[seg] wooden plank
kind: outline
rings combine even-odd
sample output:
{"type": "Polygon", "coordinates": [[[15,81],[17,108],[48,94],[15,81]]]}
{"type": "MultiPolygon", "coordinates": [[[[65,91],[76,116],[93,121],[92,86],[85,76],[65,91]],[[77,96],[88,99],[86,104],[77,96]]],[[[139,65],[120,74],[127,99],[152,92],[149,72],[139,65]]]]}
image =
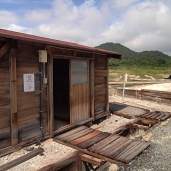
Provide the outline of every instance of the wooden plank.
{"type": "Polygon", "coordinates": [[[161,114],[154,119],[159,120],[163,117],[165,117],[165,113],[159,112],[161,114]]]}
{"type": "Polygon", "coordinates": [[[5,138],[9,138],[10,136],[10,127],[8,127],[6,128],[0,129],[0,140],[5,138]]]}
{"type": "Polygon", "coordinates": [[[90,151],[95,152],[93,153],[98,153],[100,149],[102,149],[107,145],[111,143],[120,137],[117,135],[112,135],[108,137],[94,145],[87,149],[90,151]]]}
{"type": "Polygon", "coordinates": [[[147,130],[150,128],[147,126],[137,124],[133,124],[133,127],[138,129],[147,130]]]}
{"type": "Polygon", "coordinates": [[[81,155],[79,153],[77,156],[77,171],[82,171],[82,164],[81,155]]]}
{"type": "Polygon", "coordinates": [[[76,156],[77,158],[78,151],[76,151],[64,157],[58,161],[52,164],[46,166],[36,171],[45,171],[58,170],[65,167],[66,166],[70,164],[75,161],[76,161],[76,156]]]}
{"type": "Polygon", "coordinates": [[[101,133],[103,132],[96,130],[88,134],[83,137],[81,137],[72,141],[68,142],[73,145],[77,145],[83,142],[96,136],[101,133]]]}
{"type": "Polygon", "coordinates": [[[0,52],[0,60],[4,54],[9,50],[10,46],[10,41],[8,41],[3,45],[5,46],[1,47],[0,52]]]}
{"type": "Polygon", "coordinates": [[[95,115],[96,120],[97,119],[107,116],[109,116],[110,112],[108,111],[106,111],[95,115]]]}
{"type": "MultiPolygon", "coordinates": [[[[106,93],[106,111],[109,111],[109,74],[107,74],[106,81],[106,88],[107,92],[106,93]]],[[[107,73],[109,73],[109,58],[106,58],[106,63],[107,73]]]]}
{"type": "Polygon", "coordinates": [[[10,141],[10,137],[7,137],[1,140],[0,141],[0,149],[6,148],[6,147],[10,146],[11,142],[10,141]]]}
{"type": "Polygon", "coordinates": [[[95,70],[95,78],[98,77],[107,77],[108,73],[108,71],[106,70],[95,70]]]}
{"type": "MultiPolygon", "coordinates": [[[[20,132],[19,133],[19,137],[18,135],[19,142],[21,142],[31,139],[31,138],[40,137],[41,132],[40,131],[40,127],[41,126],[37,125],[38,126],[31,129],[20,132]]],[[[43,133],[44,135],[47,131],[47,127],[43,122],[43,133]]]]}
{"type": "Polygon", "coordinates": [[[111,163],[107,162],[106,163],[96,170],[97,171],[103,171],[107,169],[108,167],[109,169],[110,164],[111,163]]]}
{"type": "Polygon", "coordinates": [[[106,81],[105,77],[96,77],[95,80],[95,85],[105,83],[106,81]]]}
{"type": "Polygon", "coordinates": [[[99,108],[105,108],[106,106],[106,102],[97,102],[99,103],[95,102],[95,110],[99,108]]]}
{"type": "Polygon", "coordinates": [[[86,162],[89,163],[100,166],[104,163],[102,160],[92,156],[86,154],[82,154],[81,156],[81,160],[86,162]]]}
{"type": "Polygon", "coordinates": [[[17,50],[15,49],[11,49],[10,52],[10,80],[11,84],[10,89],[11,93],[10,97],[11,95],[11,145],[15,145],[18,144],[18,130],[17,121],[18,123],[17,118],[17,81],[16,64],[17,50]]]}
{"type": "Polygon", "coordinates": [[[63,140],[63,138],[68,137],[68,136],[76,134],[83,130],[87,130],[88,128],[85,126],[82,126],[78,127],[74,129],[62,134],[55,137],[55,139],[61,140],[59,139],[63,140]]]}
{"type": "Polygon", "coordinates": [[[121,154],[118,154],[115,158],[116,160],[123,161],[124,160],[124,156],[130,151],[136,147],[136,146],[142,142],[141,140],[139,141],[133,140],[135,141],[131,141],[133,142],[131,143],[124,149],[119,153],[121,154]]]}
{"type": "Polygon", "coordinates": [[[39,147],[39,148],[25,155],[13,160],[14,161],[11,161],[1,166],[0,165],[0,169],[1,171],[5,171],[24,162],[40,154],[44,152],[44,149],[39,147]]]}
{"type": "Polygon", "coordinates": [[[157,119],[155,118],[160,117],[161,113],[159,111],[157,114],[157,111],[155,115],[150,117],[152,119],[157,119]]]}
{"type": "Polygon", "coordinates": [[[138,120],[143,123],[145,124],[149,124],[154,125],[158,122],[160,121],[152,119],[146,118],[142,118],[138,117],[138,120]]]}
{"type": "Polygon", "coordinates": [[[88,134],[94,131],[93,129],[90,128],[89,129],[86,129],[79,132],[77,133],[66,137],[65,139],[63,138],[63,141],[68,142],[72,141],[72,140],[82,137],[82,136],[85,136],[86,134],[88,134]],[[66,139],[66,140],[65,140],[66,139]]]}
{"type": "MultiPolygon", "coordinates": [[[[91,113],[91,117],[94,119],[92,120],[95,120],[94,105],[95,98],[94,93],[94,81],[95,83],[94,78],[94,60],[93,60],[91,61],[90,62],[90,107],[91,111],[90,109],[91,113]]],[[[92,54],[93,59],[94,58],[94,54],[92,54]]]]}
{"type": "Polygon", "coordinates": [[[111,148],[113,150],[117,148],[129,139],[125,137],[120,137],[111,143],[107,145],[103,148],[99,150],[99,154],[103,155],[108,157],[109,152],[111,152],[111,148]]]}
{"type": "Polygon", "coordinates": [[[117,148],[108,153],[109,158],[113,158],[113,159],[123,151],[127,146],[133,142],[134,141],[129,139],[126,141],[121,145],[117,148]]]}
{"type": "Polygon", "coordinates": [[[71,104],[70,105],[71,111],[70,116],[71,114],[71,124],[75,124],[83,121],[90,118],[90,106],[89,89],[89,83],[86,83],[82,84],[71,84],[71,93],[70,100],[71,104]]]}
{"type": "Polygon", "coordinates": [[[99,158],[112,163],[121,164],[125,166],[127,166],[129,165],[122,162],[117,161],[113,159],[111,159],[107,157],[101,155],[87,150],[88,149],[83,149],[68,143],[66,143],[56,139],[54,139],[54,141],[59,143],[70,147],[80,151],[86,154],[88,154],[95,157],[99,158]]]}
{"type": "Polygon", "coordinates": [[[159,120],[163,121],[171,117],[171,114],[170,113],[166,113],[166,116],[163,117],[159,120]]]}
{"type": "Polygon", "coordinates": [[[62,55],[67,56],[73,56],[73,50],[58,48],[60,47],[48,47],[47,50],[49,54],[53,55],[57,55],[64,56],[62,55]]]}
{"type": "Polygon", "coordinates": [[[102,132],[102,133],[86,141],[82,143],[78,144],[78,147],[85,149],[88,148],[102,140],[111,135],[111,134],[106,132],[102,132]]]}
{"type": "Polygon", "coordinates": [[[106,95],[96,95],[95,98],[95,102],[101,102],[106,101],[106,95]]]}
{"type": "Polygon", "coordinates": [[[48,122],[48,131],[50,134],[52,138],[54,135],[54,107],[53,92],[53,59],[48,53],[48,61],[49,61],[47,65],[47,74],[48,78],[47,91],[47,105],[48,119],[49,117],[48,122]]]}
{"type": "Polygon", "coordinates": [[[36,58],[37,58],[37,62],[38,60],[38,50],[39,50],[37,46],[29,45],[31,46],[24,45],[20,45],[18,48],[18,56],[24,57],[27,58],[31,57],[36,58]]]}
{"type": "Polygon", "coordinates": [[[105,70],[106,68],[106,56],[103,56],[99,54],[95,54],[95,68],[99,70],[105,70]]]}
{"type": "Polygon", "coordinates": [[[127,154],[125,157],[124,161],[127,163],[131,162],[132,158],[133,159],[138,155],[151,144],[143,142],[141,143],[134,148],[133,150],[128,153],[127,154]]]}
{"type": "Polygon", "coordinates": [[[10,119],[11,119],[10,115],[6,115],[8,116],[1,117],[0,120],[1,121],[0,128],[1,129],[5,128],[10,127],[10,119]]]}

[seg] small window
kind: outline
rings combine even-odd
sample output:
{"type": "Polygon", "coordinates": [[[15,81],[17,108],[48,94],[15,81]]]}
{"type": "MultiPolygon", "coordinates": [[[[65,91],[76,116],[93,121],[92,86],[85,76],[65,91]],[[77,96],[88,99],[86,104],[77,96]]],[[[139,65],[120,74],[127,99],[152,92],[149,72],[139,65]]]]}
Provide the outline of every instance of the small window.
{"type": "Polygon", "coordinates": [[[76,84],[87,83],[88,81],[88,62],[84,61],[71,61],[71,84],[76,84]]]}

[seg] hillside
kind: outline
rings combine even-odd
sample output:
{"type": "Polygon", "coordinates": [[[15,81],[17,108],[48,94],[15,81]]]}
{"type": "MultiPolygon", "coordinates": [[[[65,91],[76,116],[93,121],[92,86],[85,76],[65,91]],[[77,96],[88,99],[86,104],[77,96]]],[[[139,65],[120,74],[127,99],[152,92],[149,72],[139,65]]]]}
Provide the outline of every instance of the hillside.
{"type": "Polygon", "coordinates": [[[114,51],[119,52],[123,54],[122,60],[121,61],[115,60],[114,59],[110,60],[110,66],[133,66],[156,67],[167,67],[171,66],[171,57],[159,51],[150,51],[136,52],[118,43],[115,43],[110,42],[102,44],[98,46],[95,47],[97,48],[114,51]]]}

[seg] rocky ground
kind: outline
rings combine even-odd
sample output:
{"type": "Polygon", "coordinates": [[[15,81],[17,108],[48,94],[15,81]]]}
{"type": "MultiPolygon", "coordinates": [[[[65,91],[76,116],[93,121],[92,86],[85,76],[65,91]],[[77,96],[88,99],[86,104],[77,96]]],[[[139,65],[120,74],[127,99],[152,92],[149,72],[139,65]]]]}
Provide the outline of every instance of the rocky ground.
{"type": "MultiPolygon", "coordinates": [[[[151,138],[149,139],[151,146],[147,149],[147,153],[139,156],[137,160],[135,160],[131,163],[130,167],[125,167],[119,166],[119,170],[122,171],[126,170],[133,171],[170,171],[171,169],[171,121],[170,119],[165,122],[159,124],[149,129],[145,134],[146,135],[150,134],[151,138]]],[[[40,168],[47,165],[55,162],[71,153],[75,150],[62,145],[55,142],[51,139],[44,141],[41,145],[45,151],[43,156],[37,156],[9,170],[10,171],[35,171],[40,168]]],[[[128,119],[114,115],[113,114],[110,118],[104,121],[97,125],[91,126],[102,131],[112,132],[118,127],[131,121],[132,120],[128,119]]],[[[124,98],[124,103],[130,105],[136,106],[152,110],[156,110],[165,111],[171,112],[171,106],[141,100],[128,98],[124,98]]],[[[0,158],[0,166],[14,159],[24,155],[28,153],[38,146],[32,145],[16,152],[0,158]]],[[[121,103],[123,97],[114,96],[110,96],[109,100],[112,102],[116,101],[121,103]]],[[[154,89],[153,85],[151,85],[151,89],[154,89]]],[[[170,86],[168,89],[170,89],[171,85],[170,86]]]]}

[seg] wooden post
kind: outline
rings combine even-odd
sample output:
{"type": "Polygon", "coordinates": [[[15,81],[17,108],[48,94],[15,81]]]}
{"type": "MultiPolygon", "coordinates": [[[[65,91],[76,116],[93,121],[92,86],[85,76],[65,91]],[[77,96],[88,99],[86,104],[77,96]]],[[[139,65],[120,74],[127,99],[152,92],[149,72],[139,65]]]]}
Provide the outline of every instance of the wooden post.
{"type": "Polygon", "coordinates": [[[48,89],[47,87],[48,93],[47,92],[48,96],[48,131],[50,134],[52,138],[54,135],[54,108],[53,104],[54,106],[53,101],[53,57],[49,55],[48,58],[48,65],[47,69],[48,73],[48,89]]]}
{"type": "Polygon", "coordinates": [[[107,98],[106,103],[106,111],[109,111],[109,58],[106,58],[106,67],[107,71],[106,84],[106,92],[107,90],[106,95],[106,100],[107,98]]]}
{"type": "Polygon", "coordinates": [[[81,154],[78,154],[77,157],[77,171],[82,171],[82,165],[81,154]]]}
{"type": "Polygon", "coordinates": [[[9,67],[10,73],[10,89],[11,105],[11,146],[13,145],[17,145],[18,143],[18,134],[17,117],[17,81],[16,64],[17,50],[16,48],[12,48],[11,50],[10,48],[10,63],[9,67]]]}
{"type": "Polygon", "coordinates": [[[91,116],[93,119],[94,120],[95,120],[94,109],[94,54],[92,54],[93,58],[92,62],[91,60],[90,63],[90,94],[91,92],[90,97],[90,101],[91,105],[90,103],[91,112],[91,116]]]}

